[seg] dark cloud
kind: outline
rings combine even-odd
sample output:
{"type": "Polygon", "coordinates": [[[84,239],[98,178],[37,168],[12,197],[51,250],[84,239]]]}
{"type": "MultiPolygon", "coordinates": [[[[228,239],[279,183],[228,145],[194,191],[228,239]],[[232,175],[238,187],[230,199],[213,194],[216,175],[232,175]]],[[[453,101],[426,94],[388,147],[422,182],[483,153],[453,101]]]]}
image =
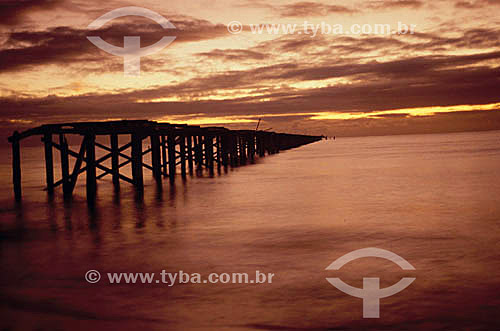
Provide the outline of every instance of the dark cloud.
{"type": "MultiPolygon", "coordinates": [[[[430,127],[453,131],[459,128],[500,129],[500,116],[481,113],[438,115],[417,119],[406,114],[378,115],[371,119],[340,121],[312,121],[306,116],[289,116],[284,114],[331,111],[368,113],[377,110],[469,104],[485,104],[499,102],[498,89],[500,85],[500,31],[493,28],[464,30],[461,36],[447,37],[442,31],[415,34],[410,36],[362,36],[358,37],[338,36],[283,36],[248,49],[217,49],[197,54],[199,62],[207,60],[252,64],[252,68],[244,70],[227,70],[210,74],[198,73],[198,77],[182,82],[185,74],[178,72],[179,82],[148,89],[117,91],[112,94],[92,94],[64,97],[28,98],[17,91],[17,97],[0,97],[0,127],[30,127],[42,123],[93,120],[103,120],[111,118],[135,119],[144,118],[153,119],[168,115],[190,115],[201,112],[207,116],[241,115],[258,117],[259,114],[275,114],[279,116],[265,119],[266,124],[278,130],[319,133],[327,133],[329,125],[349,135],[361,134],[410,133],[430,127]],[[139,103],[135,101],[170,97],[185,101],[156,103],[152,102],[139,103]],[[317,88],[296,88],[300,82],[317,82],[317,88]],[[349,84],[325,83],[333,78],[344,78],[349,84]],[[227,100],[209,100],[209,96],[228,94],[227,100]],[[463,119],[471,120],[475,125],[460,124],[463,119]],[[479,125],[480,119],[488,120],[490,124],[479,125]],[[244,92],[245,97],[237,97],[239,89],[244,92]],[[387,53],[393,61],[382,60],[387,53]],[[448,55],[450,50],[454,53],[471,55],[448,55]],[[419,57],[413,54],[434,54],[419,57]]],[[[204,40],[228,36],[225,26],[185,17],[174,17],[171,21],[179,28],[174,31],[164,31],[157,25],[138,20],[131,23],[118,20],[98,31],[62,27],[41,31],[14,31],[0,48],[0,72],[18,71],[30,66],[53,64],[61,65],[61,70],[71,64],[77,64],[86,70],[100,72],[121,71],[124,65],[121,58],[105,54],[85,39],[90,35],[99,35],[110,43],[121,47],[124,35],[139,35],[144,46],[154,43],[165,35],[177,35],[176,43],[204,40]]],[[[305,6],[306,2],[298,2],[287,7],[298,15],[324,15],[325,10],[333,10],[332,6],[305,6]],[[300,12],[309,8],[309,13],[300,12]]],[[[143,70],[150,71],[159,65],[175,71],[178,64],[169,65],[168,58],[160,60],[145,57],[141,63],[143,70]]],[[[422,6],[420,1],[405,1],[396,5],[382,0],[386,6],[416,8],[422,6]]],[[[272,7],[282,13],[286,13],[284,8],[272,7]]]]}
{"type": "Polygon", "coordinates": [[[484,8],[484,7],[500,5],[500,0],[478,0],[474,1],[458,1],[454,4],[456,8],[469,9],[473,9],[484,8]]]}
{"type": "Polygon", "coordinates": [[[19,23],[22,18],[27,14],[34,11],[43,10],[47,10],[52,9],[64,2],[63,0],[2,0],[0,3],[0,25],[7,25],[19,23]]]}
{"type": "Polygon", "coordinates": [[[26,67],[47,64],[70,64],[74,62],[86,63],[91,67],[93,62],[101,63],[107,59],[113,63],[121,61],[115,57],[107,56],[86,39],[87,36],[100,36],[109,43],[121,47],[123,43],[124,36],[140,36],[142,47],[153,44],[165,36],[171,35],[177,37],[174,43],[190,42],[216,38],[227,35],[227,29],[223,24],[216,25],[204,20],[188,19],[180,20],[174,19],[170,20],[178,29],[164,30],[156,24],[149,23],[133,24],[129,22],[116,23],[112,25],[106,26],[99,30],[90,31],[85,29],[75,29],[68,27],[58,27],[43,31],[19,31],[10,33],[9,37],[0,49],[0,72],[21,70],[26,67]]]}
{"type": "Polygon", "coordinates": [[[323,57],[331,60],[334,55],[338,59],[346,59],[352,63],[356,62],[357,56],[367,59],[372,55],[368,52],[375,52],[378,57],[384,54],[398,57],[409,52],[418,53],[425,51],[437,54],[448,50],[467,49],[498,49],[500,45],[500,30],[493,28],[477,28],[464,31],[461,36],[449,37],[435,33],[417,33],[413,35],[391,36],[373,36],[369,35],[357,37],[343,36],[330,36],[318,35],[315,39],[307,36],[284,36],[269,42],[264,42],[251,50],[268,53],[272,52],[280,54],[284,52],[296,53],[302,57],[306,56],[317,61],[323,57]]]}
{"type": "Polygon", "coordinates": [[[280,12],[280,16],[285,17],[302,17],[325,16],[336,13],[345,14],[351,14],[356,12],[356,10],[344,6],[336,5],[331,5],[323,4],[315,2],[309,2],[305,1],[303,2],[298,2],[290,4],[284,5],[278,8],[280,12]]]}
{"type": "Polygon", "coordinates": [[[390,9],[407,8],[411,8],[415,9],[423,7],[425,3],[424,1],[416,0],[376,0],[374,1],[369,1],[367,5],[368,8],[377,9],[390,9]]]}
{"type": "Polygon", "coordinates": [[[196,55],[200,56],[205,57],[209,59],[216,59],[226,61],[234,61],[257,60],[262,60],[268,57],[268,55],[256,51],[244,49],[228,49],[224,50],[218,49],[214,49],[213,51],[199,53],[196,55]]]}
{"type": "Polygon", "coordinates": [[[273,46],[278,50],[282,52],[290,52],[299,53],[304,50],[318,47],[320,45],[326,45],[321,42],[325,40],[314,39],[306,36],[300,37],[300,36],[296,38],[286,39],[275,41],[273,46]]]}
{"type": "Polygon", "coordinates": [[[351,14],[359,12],[355,9],[341,5],[334,5],[308,1],[302,1],[281,5],[272,5],[269,1],[255,0],[248,0],[238,5],[239,7],[252,8],[260,8],[273,11],[282,17],[300,17],[305,18],[309,17],[326,16],[332,14],[351,14]]]}
{"type": "Polygon", "coordinates": [[[423,57],[380,63],[357,65],[328,66],[303,68],[297,64],[281,64],[243,71],[233,71],[190,80],[183,83],[143,90],[125,92],[111,95],[87,95],[63,98],[55,97],[36,99],[21,99],[3,98],[0,103],[4,118],[42,120],[56,120],[108,118],[156,118],[166,115],[183,115],[195,113],[204,113],[214,116],[270,113],[274,114],[333,111],[366,112],[380,110],[434,106],[445,106],[467,104],[483,104],[499,102],[498,87],[500,83],[500,67],[479,66],[480,62],[500,57],[500,52],[476,55],[447,57],[423,57]],[[350,84],[333,85],[321,88],[301,89],[290,88],[283,84],[288,78],[292,81],[325,79],[333,77],[355,77],[363,74],[364,80],[355,80],[350,84]],[[189,101],[193,98],[233,89],[255,89],[255,96],[225,100],[189,101]],[[173,96],[187,100],[183,102],[137,103],[134,101],[173,96]],[[469,64],[477,64],[472,67],[455,67],[469,64]]]}
{"type": "Polygon", "coordinates": [[[467,1],[459,1],[455,3],[455,7],[458,8],[469,9],[473,9],[481,7],[479,2],[467,1]]]}
{"type": "Polygon", "coordinates": [[[326,64],[320,65],[316,64],[310,65],[303,64],[301,65],[289,63],[258,68],[245,73],[237,72],[230,73],[224,75],[236,78],[236,76],[251,77],[252,81],[271,80],[279,80],[314,81],[340,77],[348,77],[363,74],[367,74],[388,79],[399,78],[409,78],[416,74],[420,75],[457,66],[462,66],[474,64],[478,64],[484,61],[500,59],[500,51],[487,53],[462,56],[424,56],[386,62],[373,61],[368,63],[326,64]]]}
{"type": "Polygon", "coordinates": [[[492,28],[493,29],[478,28],[467,30],[460,36],[451,38],[450,37],[440,36],[436,34],[417,34],[413,37],[419,38],[422,41],[415,43],[408,43],[401,49],[406,50],[420,50],[425,49],[429,51],[441,51],[446,49],[473,48],[496,48],[500,47],[500,30],[492,28]]]}
{"type": "MultiPolygon", "coordinates": [[[[15,99],[3,98],[2,116],[12,116],[16,119],[49,118],[56,115],[65,118],[120,117],[127,118],[136,114],[153,118],[166,114],[190,114],[194,109],[219,115],[250,114],[262,112],[274,113],[336,110],[341,111],[365,111],[438,105],[477,104],[498,102],[499,70],[500,51],[459,56],[441,55],[409,57],[385,62],[359,57],[351,57],[340,59],[334,56],[341,46],[360,50],[387,49],[398,49],[409,45],[399,39],[375,37],[360,38],[344,37],[336,39],[337,43],[329,47],[329,41],[321,38],[314,42],[310,39],[294,40],[288,37],[281,40],[263,43],[252,49],[215,50],[198,54],[204,58],[241,62],[242,60],[255,61],[256,65],[275,51],[296,50],[299,55],[312,49],[319,53],[314,43],[327,48],[324,55],[315,57],[316,61],[310,63],[293,61],[261,66],[246,70],[230,70],[156,88],[134,91],[124,91],[110,95],[89,95],[67,98],[15,99]],[[351,80],[350,84],[311,89],[297,89],[286,85],[303,81],[321,81],[334,78],[345,78],[351,80]],[[253,90],[255,96],[219,101],[189,101],[228,90],[239,90],[253,90]],[[170,97],[182,98],[186,102],[152,103],[136,104],[136,100],[145,100],[170,97]],[[66,111],[68,103],[72,105],[71,112],[66,111]]],[[[23,44],[26,39],[36,45],[46,45],[46,34],[20,33],[12,36],[10,42],[23,44]]],[[[458,42],[428,34],[416,36],[416,40],[424,40],[418,47],[422,50],[435,47],[437,43],[445,44],[458,42]]],[[[50,35],[73,35],[72,31],[55,29],[50,35]]],[[[67,49],[63,54],[78,54],[78,47],[67,49]]],[[[473,45],[486,45],[491,42],[489,37],[473,45]]],[[[54,60],[45,58],[27,60],[47,63],[54,60]]],[[[478,36],[483,33],[467,31],[464,36],[478,36]]],[[[74,40],[72,42],[62,43],[61,47],[72,45],[81,44],[74,40]]],[[[475,37],[456,38],[476,41],[475,37]]],[[[117,63],[115,70],[121,70],[121,63],[117,63]]],[[[123,35],[117,33],[115,39],[121,39],[123,35]]],[[[143,64],[147,69],[148,63],[146,58],[143,64]]],[[[154,60],[149,66],[155,66],[154,60]]],[[[493,36],[492,32],[484,35],[493,36]]]]}

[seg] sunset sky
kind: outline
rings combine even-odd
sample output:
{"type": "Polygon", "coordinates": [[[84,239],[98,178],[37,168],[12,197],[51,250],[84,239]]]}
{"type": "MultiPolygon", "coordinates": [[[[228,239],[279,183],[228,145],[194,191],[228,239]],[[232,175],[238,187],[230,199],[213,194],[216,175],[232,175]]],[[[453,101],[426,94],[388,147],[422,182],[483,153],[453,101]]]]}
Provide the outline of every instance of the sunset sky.
{"type": "Polygon", "coordinates": [[[170,1],[150,0],[136,1],[0,0],[0,118],[3,137],[15,130],[22,130],[45,123],[118,119],[144,119],[235,128],[254,128],[261,117],[261,128],[287,132],[344,136],[500,129],[500,0],[380,1],[294,1],[230,0],[170,1]],[[249,24],[303,24],[305,20],[313,24],[341,24],[347,29],[354,24],[389,24],[396,30],[399,22],[416,25],[414,34],[368,35],[296,34],[252,34],[249,24]],[[123,58],[106,53],[87,40],[86,36],[100,36],[109,43],[123,47],[123,36],[140,36],[142,47],[153,44],[168,34],[178,38],[161,52],[141,58],[141,77],[126,77],[123,73],[123,58]],[[149,19],[129,16],[111,21],[95,32],[86,27],[106,12],[125,6],[139,6],[158,12],[175,25],[176,30],[165,30],[149,19]],[[232,20],[243,23],[243,33],[229,34],[227,26],[232,20]]]}

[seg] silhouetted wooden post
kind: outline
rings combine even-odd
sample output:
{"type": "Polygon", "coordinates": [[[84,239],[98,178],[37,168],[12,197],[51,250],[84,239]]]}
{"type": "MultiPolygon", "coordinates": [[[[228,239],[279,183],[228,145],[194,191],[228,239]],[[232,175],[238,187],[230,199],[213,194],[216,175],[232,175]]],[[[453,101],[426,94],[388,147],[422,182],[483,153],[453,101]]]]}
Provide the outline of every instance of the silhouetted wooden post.
{"type": "Polygon", "coordinates": [[[190,175],[191,173],[192,175],[194,166],[193,165],[193,158],[192,141],[192,137],[193,136],[189,135],[187,137],[187,145],[188,163],[190,175]]]}
{"type": "Polygon", "coordinates": [[[72,194],[76,185],[80,169],[83,162],[85,156],[86,146],[86,137],[85,137],[82,142],[79,153],[78,153],[76,161],[74,165],[73,171],[70,175],[70,186],[71,190],[70,195],[72,194]]]}
{"type": "Polygon", "coordinates": [[[252,162],[254,161],[254,157],[255,141],[253,134],[251,135],[249,135],[247,139],[247,158],[252,162]]]}
{"type": "Polygon", "coordinates": [[[265,139],[265,148],[268,154],[269,155],[273,154],[272,143],[272,138],[271,133],[267,133],[265,139]]]}
{"type": "Polygon", "coordinates": [[[203,163],[203,143],[202,136],[195,136],[194,138],[196,142],[195,149],[195,158],[197,167],[197,171],[198,170],[202,169],[203,163]]]}
{"type": "Polygon", "coordinates": [[[54,176],[53,161],[52,138],[52,134],[48,133],[45,133],[42,139],[44,143],[45,164],[46,174],[47,191],[50,196],[54,193],[54,176]]]}
{"type": "Polygon", "coordinates": [[[86,184],[87,202],[91,204],[95,202],[96,196],[97,187],[96,176],[96,167],[95,144],[95,140],[96,138],[94,133],[90,133],[85,135],[86,147],[86,184]]]}
{"type": "Polygon", "coordinates": [[[256,160],[255,159],[257,146],[257,138],[256,134],[253,134],[252,137],[252,161],[256,160]]]}
{"type": "Polygon", "coordinates": [[[256,154],[260,157],[265,156],[263,155],[262,140],[262,136],[260,132],[256,132],[256,154]]]}
{"type": "Polygon", "coordinates": [[[259,152],[259,156],[264,157],[265,155],[266,150],[265,149],[265,137],[261,135],[260,134],[260,139],[259,146],[260,150],[259,152]]]}
{"type": "Polygon", "coordinates": [[[21,180],[21,168],[20,145],[18,136],[19,134],[16,130],[13,135],[12,144],[12,155],[13,177],[13,182],[15,197],[15,201],[20,201],[22,197],[21,180]]]}
{"type": "Polygon", "coordinates": [[[193,135],[192,137],[193,143],[193,155],[194,165],[197,170],[198,168],[198,141],[197,136],[193,135]]]}
{"type": "Polygon", "coordinates": [[[168,139],[168,158],[169,178],[171,183],[175,182],[176,166],[176,150],[175,135],[173,132],[168,135],[167,141],[168,139]]]}
{"type": "Polygon", "coordinates": [[[214,137],[206,135],[204,139],[205,139],[205,156],[207,164],[210,174],[213,174],[214,170],[214,166],[213,161],[214,161],[213,148],[213,138],[214,137]]]}
{"type": "Polygon", "coordinates": [[[135,186],[139,191],[143,191],[143,175],[142,140],[142,136],[137,133],[133,133],[131,137],[132,141],[131,151],[132,165],[132,169],[133,181],[135,186]]]}
{"type": "Polygon", "coordinates": [[[243,137],[239,137],[239,148],[240,164],[242,164],[242,165],[246,164],[246,145],[245,138],[243,137]]]}
{"type": "Polygon", "coordinates": [[[151,144],[151,155],[153,172],[153,176],[159,186],[162,182],[161,169],[161,156],[160,139],[158,135],[152,135],[150,136],[151,144]]]}
{"type": "Polygon", "coordinates": [[[186,154],[185,137],[182,133],[179,138],[180,161],[181,167],[181,174],[182,178],[186,178],[186,154]]]}
{"type": "Polygon", "coordinates": [[[237,137],[233,134],[228,137],[230,145],[230,163],[231,167],[233,167],[237,166],[238,155],[237,152],[237,137]]]}
{"type": "Polygon", "coordinates": [[[220,144],[222,154],[221,157],[221,161],[224,167],[227,167],[229,163],[228,154],[228,141],[227,134],[223,134],[221,137],[221,146],[220,144]]]}
{"type": "Polygon", "coordinates": [[[163,175],[165,178],[167,175],[167,153],[166,140],[164,135],[162,133],[161,138],[162,159],[163,175]]]}
{"type": "Polygon", "coordinates": [[[72,190],[69,173],[69,164],[68,145],[63,133],[61,134],[59,136],[60,147],[61,169],[62,178],[63,194],[65,198],[71,197],[72,190]]]}
{"type": "Polygon", "coordinates": [[[217,167],[219,170],[221,167],[221,138],[219,134],[216,137],[216,145],[217,155],[216,159],[217,167]]]}
{"type": "Polygon", "coordinates": [[[118,135],[116,134],[111,134],[110,137],[110,141],[112,157],[112,178],[114,187],[117,192],[120,189],[119,172],[119,158],[118,139],[118,135]]]}

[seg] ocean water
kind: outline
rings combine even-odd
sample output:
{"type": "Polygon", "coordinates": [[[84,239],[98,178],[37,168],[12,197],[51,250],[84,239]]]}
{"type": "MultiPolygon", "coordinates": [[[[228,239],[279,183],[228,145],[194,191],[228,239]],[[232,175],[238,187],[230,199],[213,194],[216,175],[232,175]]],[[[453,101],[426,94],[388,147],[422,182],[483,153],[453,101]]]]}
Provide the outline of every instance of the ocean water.
{"type": "Polygon", "coordinates": [[[500,309],[500,131],[473,133],[347,138],[320,142],[258,160],[255,164],[220,172],[212,178],[206,174],[190,177],[184,183],[179,177],[174,186],[164,183],[162,191],[157,190],[147,171],[144,197],[139,196],[124,182],[119,194],[114,193],[109,178],[100,181],[96,209],[87,208],[83,177],[78,183],[74,200],[64,203],[59,189],[52,201],[43,190],[44,172],[41,148],[23,147],[23,202],[17,206],[12,200],[9,151],[4,149],[1,161],[0,260],[0,328],[8,330],[138,330],[298,330],[393,329],[498,330],[500,309]],[[105,275],[112,272],[159,273],[163,270],[173,272],[198,273],[205,277],[212,273],[248,273],[252,279],[256,271],[275,274],[271,283],[253,284],[110,284],[105,275]],[[325,280],[329,277],[338,277],[352,286],[362,288],[364,277],[379,277],[381,287],[391,286],[403,277],[416,277],[415,281],[403,291],[380,301],[380,318],[363,318],[363,301],[339,291],[325,280]],[[363,258],[350,262],[338,271],[324,269],[333,261],[351,251],[375,246],[396,253],[412,264],[416,270],[406,271],[390,261],[379,258],[363,258]],[[85,280],[86,271],[98,270],[103,277],[93,285],[85,280]]]}

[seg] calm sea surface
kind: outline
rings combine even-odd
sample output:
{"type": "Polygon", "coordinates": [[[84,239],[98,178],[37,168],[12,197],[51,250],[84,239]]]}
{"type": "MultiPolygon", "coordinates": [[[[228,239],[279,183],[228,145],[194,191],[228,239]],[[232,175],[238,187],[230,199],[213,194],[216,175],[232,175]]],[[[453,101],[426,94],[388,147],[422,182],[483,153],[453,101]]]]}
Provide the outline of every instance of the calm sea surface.
{"type": "Polygon", "coordinates": [[[184,184],[179,177],[173,188],[165,181],[162,193],[158,191],[145,170],[146,187],[142,200],[126,182],[117,196],[108,177],[100,181],[96,210],[88,210],[85,199],[84,177],[80,179],[72,203],[63,203],[60,188],[51,202],[43,191],[44,173],[42,149],[23,147],[23,204],[18,206],[13,203],[10,170],[10,152],[3,149],[1,162],[0,223],[0,329],[15,330],[138,330],[225,330],[436,329],[499,330],[500,308],[500,132],[348,138],[320,142],[259,160],[256,164],[229,170],[211,178],[207,175],[190,177],[184,184]],[[198,273],[205,277],[212,273],[248,273],[252,279],[256,271],[275,274],[272,284],[177,284],[170,287],[165,284],[109,284],[107,272],[173,272],[198,273]],[[362,300],[341,292],[326,281],[326,277],[339,277],[351,286],[362,287],[364,277],[379,277],[381,287],[391,286],[403,277],[417,277],[413,284],[398,294],[381,300],[379,319],[362,319],[362,300]],[[350,262],[338,271],[324,270],[333,261],[352,250],[376,246],[391,251],[408,260],[417,270],[404,272],[394,263],[378,258],[365,258],[350,262]],[[100,271],[103,279],[97,284],[86,283],[84,276],[90,268],[100,271]]]}

